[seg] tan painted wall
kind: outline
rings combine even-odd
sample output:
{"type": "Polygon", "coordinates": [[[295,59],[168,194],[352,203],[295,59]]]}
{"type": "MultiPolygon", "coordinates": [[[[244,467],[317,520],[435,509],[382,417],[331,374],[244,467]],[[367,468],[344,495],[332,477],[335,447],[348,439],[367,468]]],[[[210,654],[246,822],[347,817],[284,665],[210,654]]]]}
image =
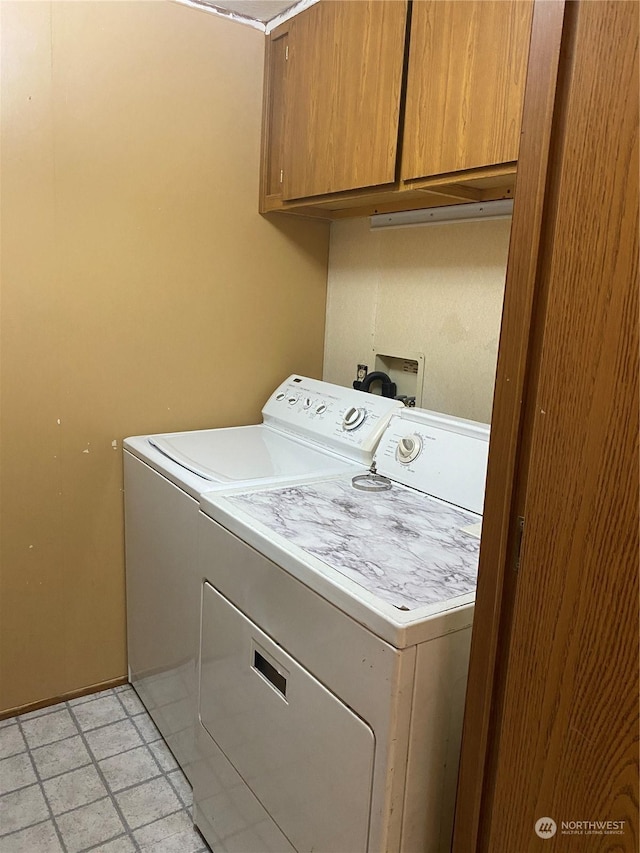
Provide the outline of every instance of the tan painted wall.
{"type": "Polygon", "coordinates": [[[144,432],[255,422],[266,395],[289,372],[321,374],[328,242],[328,226],[304,221],[268,221],[257,215],[263,48],[264,36],[256,30],[172,3],[84,2],[2,3],[2,90],[1,467],[0,710],[10,709],[122,676],[126,673],[121,438],[144,432]]]}
{"type": "Polygon", "coordinates": [[[372,371],[372,352],[381,350],[390,354],[424,353],[425,362],[423,407],[485,422],[490,420],[510,228],[510,220],[462,223],[370,231],[368,218],[332,223],[331,228],[324,369],[324,379],[348,386],[354,380],[357,363],[366,363],[372,371]]]}

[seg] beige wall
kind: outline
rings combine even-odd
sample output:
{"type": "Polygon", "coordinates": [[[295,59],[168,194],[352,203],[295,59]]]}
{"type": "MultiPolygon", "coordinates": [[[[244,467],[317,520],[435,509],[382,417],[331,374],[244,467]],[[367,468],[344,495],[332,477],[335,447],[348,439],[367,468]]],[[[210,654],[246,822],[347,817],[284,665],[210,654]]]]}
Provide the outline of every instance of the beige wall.
{"type": "Polygon", "coordinates": [[[349,386],[355,377],[357,363],[365,363],[373,370],[372,353],[381,350],[389,355],[424,353],[423,407],[485,422],[490,420],[510,227],[510,220],[411,227],[370,231],[368,218],[332,223],[331,228],[324,366],[324,379],[349,386]]]}
{"type": "Polygon", "coordinates": [[[122,676],[126,673],[121,438],[136,433],[255,422],[268,391],[291,371],[321,375],[328,230],[322,223],[267,220],[257,214],[263,47],[264,35],[253,29],[172,3],[83,2],[1,3],[2,65],[1,471],[0,710],[18,707],[122,676]]]}

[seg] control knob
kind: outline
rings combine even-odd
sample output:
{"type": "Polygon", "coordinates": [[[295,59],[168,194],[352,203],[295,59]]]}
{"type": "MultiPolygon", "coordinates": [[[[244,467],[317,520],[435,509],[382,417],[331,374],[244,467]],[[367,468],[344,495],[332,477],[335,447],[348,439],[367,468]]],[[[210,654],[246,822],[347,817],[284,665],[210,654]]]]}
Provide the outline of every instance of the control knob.
{"type": "Polygon", "coordinates": [[[422,440],[418,434],[403,437],[398,442],[396,449],[396,458],[399,463],[406,465],[415,460],[422,450],[422,440]]]}
{"type": "Polygon", "coordinates": [[[365,409],[357,407],[350,407],[343,417],[342,428],[347,431],[351,431],[356,429],[364,422],[367,413],[365,409]]]}

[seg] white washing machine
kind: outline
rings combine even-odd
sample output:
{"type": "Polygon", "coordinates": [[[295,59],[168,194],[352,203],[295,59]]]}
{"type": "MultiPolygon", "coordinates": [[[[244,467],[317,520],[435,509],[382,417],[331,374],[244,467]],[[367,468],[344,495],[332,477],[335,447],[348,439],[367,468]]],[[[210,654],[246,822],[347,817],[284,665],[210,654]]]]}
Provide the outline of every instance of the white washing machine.
{"type": "Polygon", "coordinates": [[[189,779],[195,754],[196,674],[201,582],[196,565],[198,498],[202,492],[235,484],[268,483],[315,474],[344,472],[371,461],[373,450],[392,413],[402,407],[402,403],[299,376],[291,376],[273,393],[263,408],[263,424],[251,426],[128,438],[124,443],[124,468],[128,652],[129,678],[189,779]]]}
{"type": "Polygon", "coordinates": [[[374,455],[378,474],[354,480],[352,473],[265,488],[233,489],[202,497],[199,521],[200,574],[203,578],[198,739],[200,758],[194,767],[194,821],[216,853],[442,853],[450,846],[477,570],[489,427],[420,410],[405,410],[393,416],[374,455]]]}

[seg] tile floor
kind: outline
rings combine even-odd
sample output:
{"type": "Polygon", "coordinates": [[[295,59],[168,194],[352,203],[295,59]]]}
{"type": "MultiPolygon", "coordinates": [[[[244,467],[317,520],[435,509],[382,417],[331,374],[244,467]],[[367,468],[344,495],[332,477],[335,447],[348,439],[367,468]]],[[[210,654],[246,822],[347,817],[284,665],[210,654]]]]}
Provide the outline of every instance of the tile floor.
{"type": "Polygon", "coordinates": [[[0,853],[135,853],[203,853],[210,850],[191,822],[191,788],[131,686],[126,685],[0,721],[0,853]]]}

